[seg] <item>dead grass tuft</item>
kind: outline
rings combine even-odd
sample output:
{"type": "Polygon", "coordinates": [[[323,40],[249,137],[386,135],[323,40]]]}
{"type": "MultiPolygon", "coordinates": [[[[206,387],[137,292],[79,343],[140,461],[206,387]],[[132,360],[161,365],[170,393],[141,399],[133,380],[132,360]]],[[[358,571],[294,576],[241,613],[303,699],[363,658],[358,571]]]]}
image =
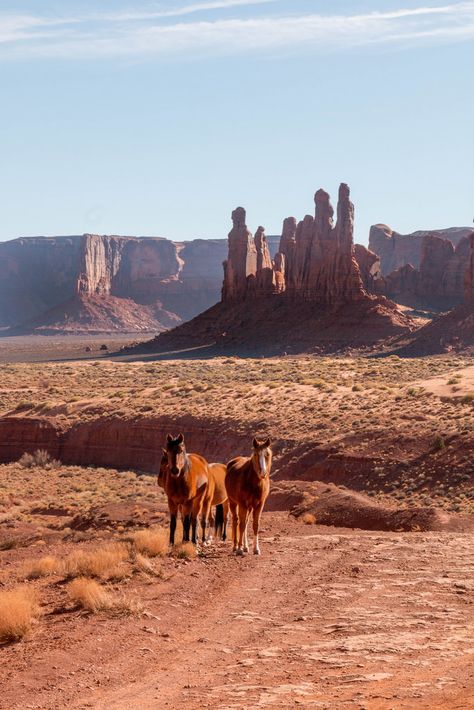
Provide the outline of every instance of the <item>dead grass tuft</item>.
{"type": "Polygon", "coordinates": [[[301,520],[304,524],[309,525],[317,524],[316,523],[316,516],[310,513],[306,513],[301,516],[301,520]]]}
{"type": "Polygon", "coordinates": [[[97,613],[102,611],[111,612],[114,614],[123,615],[139,614],[143,610],[141,603],[123,596],[115,597],[107,590],[102,587],[98,582],[93,579],[85,577],[80,577],[69,583],[68,592],[70,598],[77,606],[93,613],[97,613]]]}
{"type": "Polygon", "coordinates": [[[184,542],[174,546],[173,550],[173,554],[179,559],[192,559],[196,558],[197,554],[197,550],[195,545],[191,542],[184,542]]]}
{"type": "Polygon", "coordinates": [[[4,643],[19,640],[25,636],[31,629],[35,620],[39,614],[39,608],[36,595],[34,590],[24,587],[9,591],[0,592],[0,642],[4,643]]]}
{"type": "Polygon", "coordinates": [[[68,593],[71,600],[78,606],[94,613],[100,611],[110,609],[112,605],[112,599],[110,595],[99,583],[92,579],[84,577],[78,577],[69,584],[68,593]]]}
{"type": "Polygon", "coordinates": [[[158,527],[139,531],[133,534],[132,539],[135,549],[139,552],[150,557],[163,556],[167,554],[169,548],[168,535],[167,531],[163,528],[158,527]]]}
{"type": "Polygon", "coordinates": [[[56,558],[51,556],[47,556],[40,559],[25,563],[24,570],[23,569],[24,574],[27,579],[36,579],[52,575],[59,574],[61,571],[61,562],[56,558]]]}
{"type": "Polygon", "coordinates": [[[101,579],[122,579],[129,574],[125,563],[129,556],[129,551],[126,545],[122,543],[112,543],[103,547],[90,551],[79,551],[71,553],[64,561],[63,566],[64,575],[69,578],[78,577],[93,577],[101,579]]]}

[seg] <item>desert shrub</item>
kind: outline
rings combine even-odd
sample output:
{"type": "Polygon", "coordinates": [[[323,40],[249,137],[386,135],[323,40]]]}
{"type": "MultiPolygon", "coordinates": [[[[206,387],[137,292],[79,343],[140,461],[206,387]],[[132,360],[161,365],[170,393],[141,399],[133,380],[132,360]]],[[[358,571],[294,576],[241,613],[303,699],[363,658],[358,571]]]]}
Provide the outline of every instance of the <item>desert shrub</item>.
{"type": "Polygon", "coordinates": [[[197,554],[196,546],[191,542],[184,542],[178,544],[174,546],[173,550],[173,554],[179,559],[192,559],[196,558],[197,554]]]}
{"type": "Polygon", "coordinates": [[[16,641],[22,638],[30,631],[35,619],[39,613],[39,608],[34,590],[25,587],[7,591],[0,592],[0,642],[16,641]]]}
{"type": "Polygon", "coordinates": [[[309,525],[317,524],[316,523],[316,516],[310,513],[306,513],[301,516],[301,520],[304,524],[309,525]]]}
{"type": "Polygon", "coordinates": [[[468,393],[461,398],[461,403],[464,404],[472,404],[474,401],[474,393],[468,393]]]}
{"type": "Polygon", "coordinates": [[[68,593],[71,601],[81,608],[96,613],[102,611],[106,611],[121,615],[138,614],[143,610],[140,602],[130,599],[124,596],[115,596],[105,589],[95,580],[85,577],[80,577],[72,581],[68,587],[68,593]]]}
{"type": "Polygon", "coordinates": [[[71,600],[78,606],[87,610],[94,612],[110,609],[112,605],[112,600],[109,594],[99,583],[92,579],[84,577],[79,577],[71,582],[68,587],[68,593],[71,600]]]}
{"type": "Polygon", "coordinates": [[[61,569],[61,565],[58,559],[51,556],[47,556],[40,559],[25,563],[24,572],[26,578],[31,579],[35,579],[60,573],[61,569]]]}
{"type": "Polygon", "coordinates": [[[433,444],[433,450],[438,451],[442,450],[444,449],[446,445],[444,439],[441,435],[438,434],[435,438],[433,444]]]}
{"type": "Polygon", "coordinates": [[[65,576],[70,578],[75,577],[94,577],[102,579],[121,579],[127,575],[128,571],[124,563],[128,559],[129,553],[127,545],[119,543],[112,543],[103,547],[90,551],[77,551],[72,553],[64,560],[63,567],[63,571],[65,576]]]}
{"type": "Polygon", "coordinates": [[[164,556],[168,551],[169,544],[167,531],[163,528],[149,528],[149,529],[138,531],[133,534],[131,539],[136,550],[141,553],[150,557],[160,556],[164,556]]]}
{"type": "Polygon", "coordinates": [[[61,465],[61,462],[52,458],[46,450],[38,449],[33,454],[25,453],[20,458],[18,463],[22,468],[27,469],[37,467],[50,469],[57,468],[61,465]]]}

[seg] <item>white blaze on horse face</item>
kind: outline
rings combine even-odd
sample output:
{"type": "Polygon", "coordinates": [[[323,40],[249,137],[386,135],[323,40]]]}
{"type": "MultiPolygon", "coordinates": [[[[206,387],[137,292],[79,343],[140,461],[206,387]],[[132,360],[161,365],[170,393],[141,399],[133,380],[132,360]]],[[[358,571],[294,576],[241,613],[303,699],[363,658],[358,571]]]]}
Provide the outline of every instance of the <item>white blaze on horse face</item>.
{"type": "Polygon", "coordinates": [[[267,467],[266,460],[264,452],[260,452],[259,456],[260,468],[262,476],[265,477],[267,474],[267,467]]]}

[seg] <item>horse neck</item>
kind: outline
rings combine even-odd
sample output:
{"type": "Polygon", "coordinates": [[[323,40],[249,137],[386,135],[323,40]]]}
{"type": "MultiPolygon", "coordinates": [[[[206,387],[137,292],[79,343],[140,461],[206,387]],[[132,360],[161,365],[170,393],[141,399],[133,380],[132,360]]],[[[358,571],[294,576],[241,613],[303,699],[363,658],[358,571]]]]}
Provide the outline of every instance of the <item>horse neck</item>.
{"type": "Polygon", "coordinates": [[[260,479],[259,471],[255,468],[254,457],[255,456],[251,456],[249,460],[249,467],[251,474],[256,480],[260,481],[260,479]]]}
{"type": "Polygon", "coordinates": [[[185,461],[184,465],[183,478],[188,481],[191,471],[191,462],[187,453],[185,449],[184,453],[185,461]]]}

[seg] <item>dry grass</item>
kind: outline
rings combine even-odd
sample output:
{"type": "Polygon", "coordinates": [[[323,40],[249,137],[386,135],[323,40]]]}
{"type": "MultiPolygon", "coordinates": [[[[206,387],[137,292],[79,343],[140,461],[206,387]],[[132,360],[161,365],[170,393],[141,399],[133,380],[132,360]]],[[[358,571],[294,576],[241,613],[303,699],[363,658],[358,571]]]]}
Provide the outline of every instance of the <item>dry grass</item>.
{"type": "Polygon", "coordinates": [[[84,577],[79,577],[71,582],[68,587],[68,593],[71,600],[78,606],[92,612],[96,612],[110,609],[113,603],[110,595],[99,583],[92,579],[84,577]]]}
{"type": "Polygon", "coordinates": [[[60,562],[57,558],[50,556],[46,556],[42,558],[30,562],[26,562],[23,571],[24,576],[28,579],[36,579],[61,573],[62,566],[60,562]]]}
{"type": "Polygon", "coordinates": [[[23,587],[10,591],[0,592],[0,642],[4,643],[21,639],[31,630],[35,620],[39,614],[39,608],[35,591],[27,587],[23,587]]]}
{"type": "Polygon", "coordinates": [[[316,516],[310,513],[306,513],[302,515],[300,519],[304,524],[308,525],[312,525],[316,524],[316,516]]]}
{"type": "Polygon", "coordinates": [[[194,559],[197,555],[197,551],[196,547],[193,543],[189,542],[184,542],[174,546],[173,551],[173,555],[180,559],[194,559]]]}
{"type": "Polygon", "coordinates": [[[150,557],[163,556],[167,554],[169,548],[168,533],[164,528],[158,528],[151,528],[135,532],[132,536],[132,539],[135,549],[139,552],[150,557]]]}
{"type": "Polygon", "coordinates": [[[122,579],[130,573],[125,563],[129,557],[129,549],[124,543],[112,543],[91,551],[76,551],[72,553],[64,560],[63,567],[64,575],[69,578],[78,577],[93,577],[101,579],[122,579]]]}
{"type": "Polygon", "coordinates": [[[68,587],[68,593],[71,601],[81,608],[94,613],[105,611],[120,615],[139,614],[142,610],[141,603],[123,596],[115,596],[105,589],[95,580],[85,577],[79,577],[71,582],[68,587]]]}

